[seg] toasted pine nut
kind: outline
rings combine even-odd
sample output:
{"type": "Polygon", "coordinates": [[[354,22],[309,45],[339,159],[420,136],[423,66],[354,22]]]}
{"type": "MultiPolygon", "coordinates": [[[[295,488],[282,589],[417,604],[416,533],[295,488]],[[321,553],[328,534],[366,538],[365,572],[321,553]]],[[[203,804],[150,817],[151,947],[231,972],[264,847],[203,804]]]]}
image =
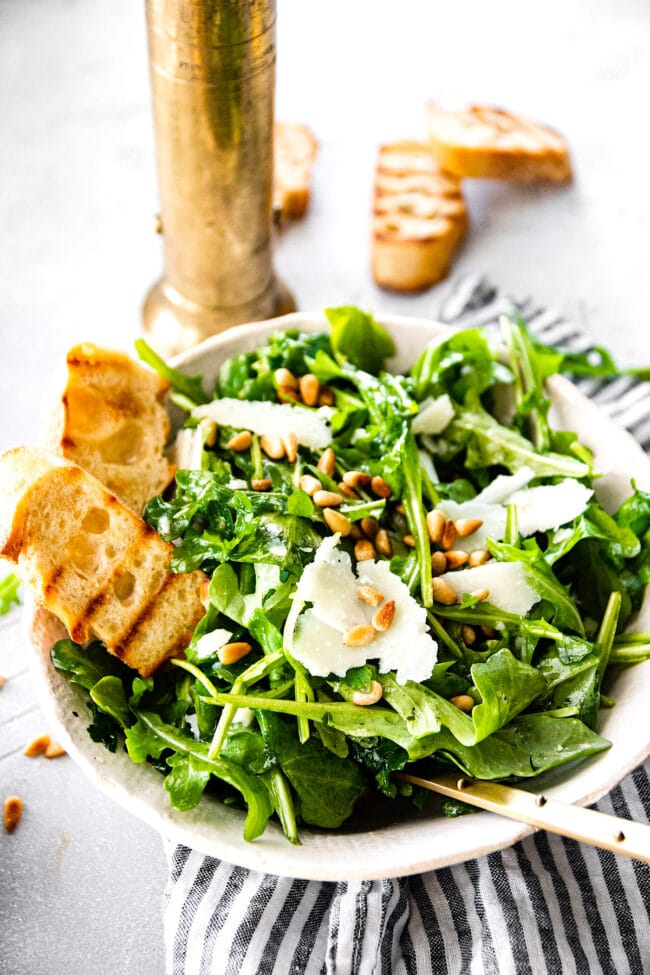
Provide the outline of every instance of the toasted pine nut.
{"type": "Polygon", "coordinates": [[[486,601],[489,597],[489,590],[485,588],[481,589],[477,589],[470,594],[480,601],[486,601]]]}
{"type": "Polygon", "coordinates": [[[319,507],[335,507],[339,505],[344,501],[343,496],[335,492],[324,490],[319,490],[314,493],[313,498],[314,503],[319,507]]]}
{"type": "Polygon", "coordinates": [[[350,520],[339,512],[332,508],[323,508],[323,515],[325,522],[333,533],[339,532],[343,538],[347,536],[351,533],[352,524],[350,520]]]}
{"type": "Polygon", "coordinates": [[[343,475],[343,479],[346,484],[353,489],[366,487],[371,481],[370,475],[364,472],[356,470],[348,471],[343,475]]]}
{"type": "Polygon", "coordinates": [[[434,600],[444,605],[454,605],[457,601],[457,595],[446,580],[439,578],[433,578],[432,583],[434,600]]]}
{"type": "Polygon", "coordinates": [[[225,665],[230,665],[235,663],[242,659],[250,653],[252,649],[251,645],[246,642],[234,642],[223,645],[218,651],[218,656],[221,663],[225,665]]]}
{"type": "Polygon", "coordinates": [[[357,588],[357,594],[358,598],[368,605],[374,607],[380,606],[384,598],[384,594],[380,590],[368,585],[363,585],[357,588]]]}
{"type": "Polygon", "coordinates": [[[378,552],[387,557],[391,557],[393,553],[393,547],[390,538],[386,529],[379,529],[375,538],[375,544],[378,552]]]}
{"type": "Polygon", "coordinates": [[[327,447],[319,459],[317,466],[317,469],[321,472],[330,477],[334,476],[336,459],[335,454],[331,447],[327,447]]]}
{"type": "Polygon", "coordinates": [[[476,630],[470,625],[465,624],[461,626],[461,635],[463,640],[467,646],[472,646],[475,642],[477,638],[476,630]]]}
{"type": "Polygon", "coordinates": [[[469,563],[470,567],[476,567],[484,564],[488,562],[490,557],[489,552],[485,550],[475,550],[469,554],[469,563]]]}
{"type": "Polygon", "coordinates": [[[248,449],[252,442],[252,435],[250,431],[245,430],[234,435],[226,445],[227,449],[236,452],[240,452],[248,449]]]}
{"type": "Polygon", "coordinates": [[[373,617],[372,622],[375,629],[381,632],[386,631],[392,623],[395,615],[396,605],[394,600],[389,600],[379,607],[373,617]]]}
{"type": "Polygon", "coordinates": [[[15,830],[21,818],[23,810],[23,804],[21,799],[16,796],[10,796],[4,800],[4,827],[6,832],[10,834],[15,830]]]}
{"type": "Polygon", "coordinates": [[[365,693],[361,691],[354,691],[351,697],[352,703],[358,706],[368,706],[376,703],[383,697],[383,687],[377,680],[371,680],[371,688],[369,692],[365,693]]]}
{"type": "Polygon", "coordinates": [[[457,535],[464,538],[476,532],[483,524],[483,520],[479,518],[467,518],[465,519],[457,519],[455,524],[457,535]]]}
{"type": "Polygon", "coordinates": [[[307,474],[301,476],[299,483],[301,489],[311,497],[315,494],[316,491],[322,490],[322,484],[317,478],[307,474]]]}
{"type": "Polygon", "coordinates": [[[441,551],[437,551],[432,554],[431,559],[432,573],[435,577],[441,575],[447,570],[447,563],[445,554],[441,551]]]}
{"type": "Polygon", "coordinates": [[[446,522],[446,517],[442,511],[437,509],[428,513],[426,517],[426,523],[430,541],[439,545],[441,541],[446,522]]]}
{"type": "Polygon", "coordinates": [[[356,521],[351,525],[350,536],[356,540],[360,540],[364,537],[359,525],[356,521]]]}
{"type": "Polygon", "coordinates": [[[264,478],[260,479],[253,479],[251,482],[251,486],[254,491],[262,492],[269,491],[272,487],[272,480],[269,478],[264,478]]]}
{"type": "Polygon", "coordinates": [[[45,751],[44,754],[47,759],[52,759],[66,755],[65,749],[56,740],[52,739],[45,751]]]}
{"type": "Polygon", "coordinates": [[[402,516],[406,516],[406,511],[404,506],[402,503],[398,503],[395,507],[396,507],[396,511],[402,516]]]}
{"type": "Polygon", "coordinates": [[[338,483],[338,488],[341,494],[350,499],[358,500],[359,496],[350,486],[343,481],[338,483]]]}
{"type": "Polygon", "coordinates": [[[379,498],[390,498],[393,492],[391,488],[384,478],[376,474],[371,480],[371,489],[379,498]]]}
{"type": "Polygon", "coordinates": [[[470,695],[464,694],[457,695],[449,699],[449,702],[461,710],[468,713],[472,711],[475,705],[474,699],[470,695]]]}
{"type": "Polygon", "coordinates": [[[459,550],[452,550],[445,553],[446,562],[449,569],[457,568],[467,563],[469,557],[467,553],[459,550]]]}
{"type": "Polygon", "coordinates": [[[6,678],[2,675],[0,675],[0,688],[2,688],[6,682],[6,678]]]}
{"type": "Polygon", "coordinates": [[[359,562],[375,559],[376,555],[375,548],[370,540],[364,538],[359,540],[355,543],[354,550],[355,559],[359,562]]]}
{"type": "Polygon", "coordinates": [[[217,436],[217,425],[215,421],[207,417],[205,417],[200,420],[199,426],[202,432],[205,446],[212,447],[215,445],[217,436]]]}
{"type": "Polygon", "coordinates": [[[277,397],[280,402],[285,403],[294,403],[298,402],[300,398],[297,389],[290,386],[282,385],[277,390],[277,397]]]}
{"type": "Polygon", "coordinates": [[[317,377],[311,373],[307,373],[300,378],[299,383],[299,389],[304,403],[308,406],[312,407],[317,405],[320,391],[320,383],[317,377]]]}
{"type": "Polygon", "coordinates": [[[298,387],[298,382],[296,378],[290,370],[284,367],[282,367],[275,370],[274,377],[278,387],[287,387],[296,390],[298,387]]]}
{"type": "Polygon", "coordinates": [[[375,630],[371,624],[363,623],[352,627],[343,634],[342,641],[345,646],[352,647],[356,647],[365,646],[371,643],[375,637],[375,630]]]}
{"type": "Polygon", "coordinates": [[[262,435],[260,438],[260,446],[269,458],[276,460],[282,459],[285,455],[285,447],[281,438],[274,435],[262,435]]]}
{"type": "Polygon", "coordinates": [[[487,626],[481,626],[481,630],[484,636],[488,639],[493,639],[497,637],[497,632],[494,628],[487,626]]]}
{"type": "Polygon", "coordinates": [[[34,757],[42,755],[50,745],[50,736],[47,734],[42,734],[28,744],[23,753],[27,757],[34,757]]]}
{"type": "Polygon", "coordinates": [[[282,441],[286,454],[287,459],[289,463],[293,464],[297,458],[298,446],[298,440],[296,434],[292,432],[289,432],[282,437],[282,441]]]}
{"type": "Polygon", "coordinates": [[[333,406],[334,402],[334,394],[330,387],[326,386],[322,386],[319,394],[318,401],[318,406],[333,406]]]}
{"type": "Polygon", "coordinates": [[[377,534],[379,530],[379,522],[373,517],[363,517],[360,522],[361,528],[365,535],[370,538],[374,538],[377,534]]]}
{"type": "Polygon", "coordinates": [[[445,524],[441,540],[441,544],[444,549],[451,549],[456,540],[457,534],[454,522],[448,519],[445,524]]]}
{"type": "Polygon", "coordinates": [[[402,540],[404,544],[411,548],[415,548],[415,540],[412,534],[408,534],[404,536],[402,540]]]}
{"type": "Polygon", "coordinates": [[[209,592],[210,580],[208,577],[204,577],[201,581],[200,586],[200,600],[205,609],[207,609],[209,602],[209,592]]]}

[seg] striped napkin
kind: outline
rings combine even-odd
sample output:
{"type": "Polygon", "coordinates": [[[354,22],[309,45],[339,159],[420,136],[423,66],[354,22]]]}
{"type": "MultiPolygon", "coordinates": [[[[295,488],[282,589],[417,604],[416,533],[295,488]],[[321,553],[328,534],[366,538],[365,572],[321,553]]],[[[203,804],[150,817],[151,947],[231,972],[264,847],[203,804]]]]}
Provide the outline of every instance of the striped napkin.
{"type": "MultiPolygon", "coordinates": [[[[638,975],[650,971],[650,867],[546,833],[540,832],[504,851],[417,876],[355,883],[329,883],[281,878],[240,868],[180,846],[168,846],[170,873],[165,895],[165,934],[168,975],[427,975],[477,973],[512,975],[551,973],[638,975]]],[[[588,351],[590,341],[558,313],[500,291],[478,276],[468,276],[458,281],[437,315],[441,320],[464,328],[488,325],[515,306],[543,341],[588,351]]],[[[578,384],[618,423],[627,427],[646,449],[650,449],[650,387],[627,377],[614,380],[585,380],[578,384]]],[[[650,819],[649,761],[595,805],[604,812],[643,821],[650,819]]]]}

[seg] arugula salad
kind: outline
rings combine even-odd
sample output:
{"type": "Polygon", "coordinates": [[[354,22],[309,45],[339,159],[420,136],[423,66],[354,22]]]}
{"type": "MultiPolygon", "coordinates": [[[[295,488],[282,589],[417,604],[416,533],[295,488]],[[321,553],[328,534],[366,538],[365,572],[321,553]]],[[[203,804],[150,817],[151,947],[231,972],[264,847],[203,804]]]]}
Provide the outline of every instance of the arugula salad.
{"type": "MultiPolygon", "coordinates": [[[[360,807],[371,808],[382,797],[423,806],[424,794],[392,774],[416,762],[422,774],[454,766],[473,778],[517,781],[593,755],[609,746],[597,732],[599,709],[614,705],[606,693],[610,668],[650,657],[650,635],[622,633],[640,604],[650,573],[650,495],[634,488],[617,512],[608,514],[595,497],[592,455],[572,433],[550,429],[544,379],[557,372],[604,375],[616,368],[602,349],[587,357],[542,345],[517,318],[502,318],[500,333],[466,329],[429,344],[406,376],[388,373],[384,363],[395,351],[391,337],[371,316],[351,306],[326,310],[330,332],[277,331],[265,346],[223,362],[214,391],[206,393],[201,379],[177,373],[140,342],[139,354],[171,382],[174,400],[188,417],[174,444],[178,469],[172,494],[149,500],[143,517],[174,545],[171,571],[204,570],[206,614],[191,636],[185,656],[144,680],[94,643],[84,649],[66,639],[52,648],[53,664],[88,691],[91,738],[159,769],[172,806],[188,811],[208,792],[246,810],[244,837],[252,841],[275,814],[289,842],[299,843],[299,825],[336,830],[360,807]]],[[[453,816],[463,809],[443,799],[442,810],[453,816]]]]}

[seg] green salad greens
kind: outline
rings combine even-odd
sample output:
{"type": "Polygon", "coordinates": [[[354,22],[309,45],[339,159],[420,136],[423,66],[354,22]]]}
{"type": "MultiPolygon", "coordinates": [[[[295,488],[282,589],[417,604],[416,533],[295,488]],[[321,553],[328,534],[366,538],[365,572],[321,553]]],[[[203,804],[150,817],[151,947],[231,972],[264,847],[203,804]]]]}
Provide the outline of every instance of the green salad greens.
{"type": "Polygon", "coordinates": [[[395,350],[391,337],[372,317],[354,307],[328,309],[329,333],[277,331],[263,348],[235,355],[221,365],[214,393],[208,396],[200,379],[179,374],[140,342],[139,354],[170,381],[174,399],[188,414],[175,446],[179,468],[172,494],[149,500],[143,517],[174,545],[171,568],[178,573],[200,569],[209,577],[205,616],[188,639],[186,655],[145,680],[93,643],[85,649],[66,639],[52,649],[53,664],[88,691],[92,739],[160,770],[172,806],[188,811],[208,792],[246,810],[244,836],[252,841],[275,814],[290,842],[299,843],[299,823],[335,830],[361,805],[370,806],[381,796],[422,804],[422,794],[392,775],[415,762],[423,772],[451,766],[479,779],[519,780],[589,757],[609,746],[597,731],[600,708],[614,704],[602,691],[611,667],[650,657],[648,634],[624,634],[650,579],[650,496],[634,487],[618,511],[606,512],[597,499],[591,453],[570,433],[551,429],[544,381],[554,372],[606,375],[616,368],[602,349],[595,359],[543,346],[516,318],[503,318],[500,334],[468,329],[427,345],[407,375],[393,375],[383,367],[395,350]]]}

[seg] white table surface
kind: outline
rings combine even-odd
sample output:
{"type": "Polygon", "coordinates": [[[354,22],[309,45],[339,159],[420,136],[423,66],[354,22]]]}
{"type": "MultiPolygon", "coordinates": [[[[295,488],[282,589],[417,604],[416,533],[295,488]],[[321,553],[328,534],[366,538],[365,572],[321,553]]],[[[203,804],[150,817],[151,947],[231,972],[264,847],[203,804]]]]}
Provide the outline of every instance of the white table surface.
{"type": "MultiPolygon", "coordinates": [[[[650,87],[650,7],[641,0],[551,0],[543,5],[473,0],[451,4],[424,0],[279,0],[277,117],[309,121],[320,140],[311,211],[305,221],[290,228],[276,241],[276,265],[304,308],[355,302],[378,311],[434,315],[449,283],[413,298],[386,294],[374,287],[368,271],[368,212],[375,147],[382,141],[423,136],[426,99],[443,93],[503,104],[544,118],[568,134],[577,178],[569,188],[534,189],[476,182],[466,186],[472,227],[453,272],[481,271],[515,291],[561,308],[625,362],[650,361],[648,335],[650,206],[646,165],[650,146],[647,98],[650,87]]],[[[140,300],[161,267],[160,242],[151,228],[157,210],[143,5],[131,0],[0,0],[0,371],[3,395],[0,410],[0,449],[36,440],[39,394],[55,362],[80,339],[130,348],[139,329],[140,300]]],[[[28,760],[21,753],[28,740],[47,729],[32,693],[14,615],[0,622],[0,671],[8,680],[0,692],[0,798],[15,792],[25,799],[25,816],[13,837],[0,832],[0,973],[6,975],[83,975],[91,973],[154,975],[164,970],[160,901],[167,871],[160,838],[90,787],[69,758],[28,760]]]]}

